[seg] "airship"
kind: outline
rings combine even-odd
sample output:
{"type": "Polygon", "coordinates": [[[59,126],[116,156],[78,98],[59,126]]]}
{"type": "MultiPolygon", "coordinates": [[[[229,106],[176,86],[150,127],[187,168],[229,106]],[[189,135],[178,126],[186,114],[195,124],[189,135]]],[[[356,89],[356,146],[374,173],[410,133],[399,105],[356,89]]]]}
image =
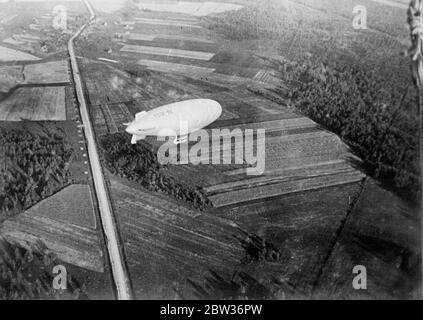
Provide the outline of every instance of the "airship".
{"type": "Polygon", "coordinates": [[[144,111],[136,114],[134,120],[130,123],[126,123],[126,132],[132,135],[131,143],[135,144],[140,140],[144,140],[147,136],[166,137],[174,137],[174,144],[180,144],[187,141],[188,135],[205,127],[217,120],[222,115],[222,106],[216,101],[208,99],[193,99],[178,102],[158,107],[149,111],[144,111]]]}

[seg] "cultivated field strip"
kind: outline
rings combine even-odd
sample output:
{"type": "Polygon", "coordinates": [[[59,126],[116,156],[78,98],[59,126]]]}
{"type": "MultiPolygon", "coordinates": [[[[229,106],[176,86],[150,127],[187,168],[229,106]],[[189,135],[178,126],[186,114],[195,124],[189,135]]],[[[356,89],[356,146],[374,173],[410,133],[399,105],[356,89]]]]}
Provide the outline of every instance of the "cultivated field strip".
{"type": "Polygon", "coordinates": [[[19,65],[13,65],[11,66],[1,66],[0,69],[0,91],[4,93],[8,92],[13,88],[19,84],[24,82],[24,75],[22,71],[23,67],[19,65]]]}
{"type": "Polygon", "coordinates": [[[100,105],[100,108],[103,114],[106,124],[107,124],[108,132],[112,134],[118,132],[118,129],[114,120],[113,119],[112,115],[108,106],[109,105],[100,105]]]}
{"type": "Polygon", "coordinates": [[[254,81],[251,79],[235,75],[235,74],[231,75],[220,73],[215,72],[210,74],[209,74],[205,77],[206,76],[197,75],[193,75],[192,78],[207,81],[215,84],[227,86],[232,87],[230,88],[237,89],[234,87],[250,84],[254,84],[254,81]]]}
{"type": "Polygon", "coordinates": [[[22,48],[26,43],[23,41],[19,41],[14,39],[10,37],[5,39],[2,42],[6,44],[9,44],[15,46],[20,46],[22,48]]]}
{"type": "Polygon", "coordinates": [[[119,103],[123,102],[132,101],[141,97],[148,99],[150,96],[145,90],[141,90],[133,84],[128,82],[125,82],[120,85],[116,85],[113,81],[113,78],[106,79],[102,78],[103,80],[94,81],[89,79],[86,81],[88,93],[91,105],[101,105],[119,103]]]}
{"type": "Polygon", "coordinates": [[[202,37],[192,35],[192,36],[176,34],[159,34],[154,38],[159,39],[171,40],[182,41],[193,42],[200,43],[204,43],[213,44],[214,42],[212,40],[206,39],[202,37]]]}
{"type": "Polygon", "coordinates": [[[17,17],[18,17],[18,14],[11,14],[13,15],[5,16],[1,16],[0,19],[0,24],[4,24],[8,23],[17,17]]]}
{"type": "Polygon", "coordinates": [[[214,53],[205,52],[199,51],[186,50],[170,48],[156,47],[145,46],[131,45],[124,45],[119,51],[126,52],[145,54],[152,54],[162,56],[172,56],[176,57],[203,60],[207,61],[211,59],[214,55],[214,53]]]}
{"type": "Polygon", "coordinates": [[[255,76],[252,78],[256,81],[260,82],[271,83],[275,81],[274,76],[272,71],[264,70],[259,70],[255,76]]]}
{"type": "Polygon", "coordinates": [[[130,40],[139,41],[153,41],[157,36],[158,35],[152,34],[147,34],[135,33],[131,33],[128,39],[130,40]]]}
{"type": "Polygon", "coordinates": [[[26,211],[29,215],[44,217],[85,228],[96,229],[96,222],[94,212],[91,190],[88,184],[74,184],[67,187],[53,195],[38,203],[26,211]]]}
{"type": "Polygon", "coordinates": [[[26,247],[35,246],[40,240],[61,259],[66,262],[81,267],[100,272],[104,272],[104,264],[101,243],[97,231],[91,192],[89,185],[71,185],[40,202],[23,213],[6,221],[1,230],[5,237],[26,247]]]}
{"type": "Polygon", "coordinates": [[[55,61],[37,64],[29,64],[25,65],[24,70],[25,80],[24,84],[63,84],[65,85],[70,83],[68,62],[67,60],[61,60],[59,61],[55,61]]]}
{"type": "MultiPolygon", "coordinates": [[[[234,65],[230,65],[211,62],[214,56],[211,52],[216,52],[218,47],[210,40],[200,41],[202,39],[206,39],[208,35],[190,37],[188,32],[184,35],[170,35],[165,37],[155,29],[154,31],[146,34],[133,33],[128,39],[132,41],[141,41],[138,46],[127,44],[122,47],[121,51],[135,53],[142,56],[139,64],[147,66],[149,69],[161,72],[179,74],[195,79],[226,86],[230,85],[234,86],[258,83],[277,85],[280,83],[277,72],[273,71],[250,67],[241,67],[234,65]],[[207,56],[198,55],[196,52],[205,52],[207,56]]],[[[152,24],[164,21],[160,20],[143,18],[152,24]]],[[[170,19],[170,24],[175,23],[170,19]]],[[[263,111],[268,111],[264,107],[263,111]]]]}
{"type": "Polygon", "coordinates": [[[80,267],[99,272],[104,272],[104,266],[103,255],[96,229],[90,229],[35,215],[28,213],[23,213],[15,218],[9,219],[3,224],[2,233],[7,240],[18,243],[23,246],[29,248],[37,245],[40,240],[63,261],[80,267]]]}
{"type": "Polygon", "coordinates": [[[24,52],[9,48],[8,47],[0,46],[0,62],[19,61],[34,61],[39,60],[41,59],[35,56],[24,52]]]}
{"type": "Polygon", "coordinates": [[[109,128],[106,121],[106,117],[103,112],[101,106],[102,105],[95,105],[90,107],[90,113],[93,121],[95,124],[95,129],[97,136],[101,136],[108,133],[109,132],[109,128]]]}
{"type": "Polygon", "coordinates": [[[0,103],[0,120],[7,121],[20,121],[23,119],[36,121],[47,120],[64,121],[66,118],[65,87],[39,87],[27,88],[19,88],[10,96],[0,103]]]}
{"type": "Polygon", "coordinates": [[[145,272],[158,272],[164,276],[160,281],[166,282],[178,279],[183,282],[188,278],[199,278],[210,268],[227,269],[239,263],[242,256],[242,249],[233,236],[240,235],[237,228],[224,220],[208,215],[204,215],[180,203],[165,196],[144,191],[138,187],[134,188],[130,183],[124,184],[112,178],[111,186],[122,234],[123,240],[126,245],[126,255],[130,264],[129,268],[131,274],[140,268],[145,272]],[[159,270],[149,269],[151,265],[160,266],[159,270]]]}
{"type": "Polygon", "coordinates": [[[265,185],[252,183],[250,184],[244,180],[243,186],[238,186],[231,191],[225,190],[221,190],[223,192],[208,196],[212,202],[214,207],[219,207],[231,205],[248,201],[251,201],[268,198],[297,192],[301,192],[334,186],[355,183],[361,181],[366,175],[359,173],[355,170],[350,168],[350,169],[336,173],[317,176],[304,177],[296,179],[287,179],[286,181],[278,182],[270,181],[264,182],[265,185]]]}
{"type": "Polygon", "coordinates": [[[158,36],[151,40],[148,36],[142,34],[135,34],[136,37],[138,35],[138,39],[131,39],[131,35],[129,38],[127,44],[130,44],[144,46],[148,46],[177,49],[210,53],[214,53],[218,52],[219,48],[218,46],[211,42],[202,42],[194,41],[193,39],[189,40],[188,39],[182,40],[185,37],[181,36],[177,37],[169,36],[163,36],[164,38],[158,36]]]}
{"type": "Polygon", "coordinates": [[[136,23],[143,24],[158,25],[165,26],[184,27],[192,29],[190,28],[203,28],[200,26],[195,24],[193,20],[190,24],[190,21],[184,20],[163,19],[147,18],[135,18],[136,23]]]}
{"type": "Polygon", "coordinates": [[[65,86],[65,98],[66,114],[66,118],[68,121],[77,119],[77,113],[76,108],[75,97],[73,89],[71,86],[67,86],[66,88],[65,86]]]}
{"type": "Polygon", "coordinates": [[[138,60],[138,64],[146,66],[150,69],[161,72],[167,72],[180,74],[188,76],[197,75],[203,76],[215,71],[215,69],[181,64],[166,62],[152,60],[144,59],[138,60]]]}
{"type": "Polygon", "coordinates": [[[118,104],[100,105],[104,118],[108,128],[108,133],[115,133],[123,130],[124,126],[122,125],[125,123],[131,122],[134,117],[128,110],[126,105],[122,103],[116,103],[118,104]]]}
{"type": "Polygon", "coordinates": [[[225,91],[230,90],[226,87],[220,86],[212,84],[208,82],[193,79],[182,75],[172,74],[161,74],[159,75],[151,75],[158,77],[161,81],[166,83],[171,84],[176,87],[186,91],[192,94],[202,94],[207,95],[214,94],[225,91]]]}
{"type": "Polygon", "coordinates": [[[154,12],[156,11],[161,12],[168,12],[182,14],[187,14],[191,16],[197,16],[199,17],[215,13],[219,13],[231,10],[237,10],[243,7],[241,5],[229,3],[208,1],[207,2],[193,1],[179,1],[175,2],[143,2],[139,4],[139,8],[150,10],[154,12]]]}
{"type": "MultiPolygon", "coordinates": [[[[306,179],[313,177],[326,176],[347,173],[353,173],[354,169],[345,161],[338,160],[340,161],[330,161],[316,165],[310,165],[293,167],[288,169],[268,172],[264,175],[253,177],[253,176],[246,179],[232,181],[230,182],[219,184],[204,188],[204,190],[210,194],[218,193],[257,186],[262,186],[295,180],[306,179]]],[[[234,171],[231,171],[230,175],[233,175],[234,171]]]]}
{"type": "Polygon", "coordinates": [[[267,133],[275,131],[286,132],[290,130],[301,128],[314,128],[318,126],[315,122],[308,118],[304,117],[298,117],[300,118],[288,119],[281,119],[268,121],[248,123],[244,124],[236,124],[228,126],[223,127],[220,129],[226,129],[230,130],[239,129],[243,131],[247,129],[257,130],[260,129],[264,129],[267,133]]]}

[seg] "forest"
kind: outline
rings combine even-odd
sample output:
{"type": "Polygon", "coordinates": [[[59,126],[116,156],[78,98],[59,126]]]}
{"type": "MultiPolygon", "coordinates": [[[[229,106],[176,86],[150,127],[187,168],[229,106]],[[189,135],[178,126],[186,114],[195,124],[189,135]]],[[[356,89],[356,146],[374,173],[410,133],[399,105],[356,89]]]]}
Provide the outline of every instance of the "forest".
{"type": "Polygon", "coordinates": [[[65,141],[65,133],[58,128],[55,129],[43,127],[42,133],[34,133],[27,129],[14,129],[12,130],[0,129],[0,202],[0,222],[27,209],[71,183],[69,168],[69,164],[73,151],[71,145],[65,141]]]}
{"type": "Polygon", "coordinates": [[[56,299],[70,300],[87,299],[83,284],[82,286],[72,277],[70,273],[67,273],[67,290],[55,290],[52,285],[55,275],[53,271],[54,266],[59,265],[63,265],[59,260],[40,243],[34,250],[27,250],[14,245],[0,239],[0,300],[58,300],[56,299]]]}
{"type": "MultiPolygon", "coordinates": [[[[367,169],[372,176],[392,186],[413,202],[418,201],[419,195],[419,144],[418,139],[419,135],[417,115],[413,116],[417,109],[410,101],[405,101],[405,97],[391,97],[389,102],[385,99],[387,95],[382,91],[393,92],[387,87],[380,91],[374,91],[379,85],[381,80],[374,74],[369,73],[358,66],[344,66],[338,69],[333,69],[323,66],[303,61],[300,69],[298,65],[293,69],[298,77],[303,79],[300,85],[293,90],[291,97],[298,108],[317,122],[332,130],[351,146],[353,151],[364,160],[367,169]]],[[[413,101],[416,106],[418,101],[413,101]]]]}
{"type": "Polygon", "coordinates": [[[187,202],[197,209],[203,210],[212,205],[210,201],[199,187],[194,188],[180,183],[166,174],[166,166],[161,165],[157,159],[157,155],[149,144],[144,141],[140,142],[133,146],[127,137],[126,133],[116,133],[103,136],[100,142],[106,167],[114,174],[136,182],[151,191],[162,192],[172,196],[177,199],[187,202]]]}

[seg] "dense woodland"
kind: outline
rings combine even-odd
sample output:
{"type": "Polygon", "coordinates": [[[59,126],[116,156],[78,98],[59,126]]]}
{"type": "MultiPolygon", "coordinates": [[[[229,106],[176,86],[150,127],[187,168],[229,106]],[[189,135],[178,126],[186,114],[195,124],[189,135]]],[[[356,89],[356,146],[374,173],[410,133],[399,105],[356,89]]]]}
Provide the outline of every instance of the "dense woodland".
{"type": "Polygon", "coordinates": [[[88,299],[83,287],[72,277],[70,273],[67,273],[67,290],[55,290],[53,287],[53,280],[56,275],[53,271],[54,266],[63,264],[58,259],[41,244],[33,250],[27,250],[8,243],[0,239],[0,300],[15,300],[64,299],[68,300],[79,299],[88,299]]]}
{"type": "MultiPolygon", "coordinates": [[[[419,187],[419,172],[417,92],[411,80],[410,63],[409,58],[400,54],[405,51],[403,46],[391,36],[372,30],[354,30],[351,26],[352,13],[347,10],[351,4],[348,0],[338,4],[343,12],[327,10],[322,6],[322,12],[303,9],[292,9],[276,1],[269,0],[266,4],[251,4],[236,12],[228,12],[204,19],[204,24],[209,28],[223,34],[231,40],[246,41],[271,41],[271,46],[285,59],[276,61],[284,83],[290,83],[292,88],[288,94],[292,104],[309,117],[338,134],[365,161],[365,168],[370,175],[381,180],[411,201],[418,201],[419,187]]],[[[370,27],[379,30],[383,24],[394,22],[398,24],[402,17],[400,9],[394,9],[375,4],[368,15],[374,15],[379,9],[390,12],[390,19],[369,20],[370,27]]],[[[275,88],[275,93],[285,97],[286,90],[275,88]]],[[[406,14],[404,10],[403,21],[397,28],[404,27],[406,23],[406,14]]]]}
{"type": "Polygon", "coordinates": [[[112,173],[138,183],[149,190],[166,193],[176,198],[189,203],[196,208],[202,210],[212,205],[203,191],[199,188],[195,188],[179,183],[173,178],[166,174],[166,167],[161,165],[158,161],[156,154],[149,144],[142,140],[135,145],[131,145],[126,133],[117,133],[103,136],[100,143],[103,150],[103,156],[107,167],[112,173]]]}
{"type": "MultiPolygon", "coordinates": [[[[298,65],[293,68],[298,76],[303,79],[300,85],[294,89],[291,96],[298,108],[317,122],[325,126],[340,135],[364,161],[371,175],[382,180],[388,184],[396,187],[398,191],[406,192],[409,199],[417,201],[419,193],[419,159],[418,142],[419,134],[416,107],[417,102],[405,101],[405,97],[397,97],[391,96],[389,100],[385,99],[392,91],[388,88],[380,88],[381,80],[374,74],[370,74],[358,66],[343,66],[338,69],[333,69],[304,61],[299,69],[298,65]]],[[[404,87],[397,88],[405,94],[404,87]]]]}
{"type": "Polygon", "coordinates": [[[64,132],[47,128],[43,128],[43,132],[39,133],[33,133],[27,129],[21,130],[9,130],[1,129],[0,142],[0,165],[0,221],[1,221],[30,207],[45,198],[51,195],[70,183],[69,162],[73,152],[71,146],[65,141],[64,132]]]}

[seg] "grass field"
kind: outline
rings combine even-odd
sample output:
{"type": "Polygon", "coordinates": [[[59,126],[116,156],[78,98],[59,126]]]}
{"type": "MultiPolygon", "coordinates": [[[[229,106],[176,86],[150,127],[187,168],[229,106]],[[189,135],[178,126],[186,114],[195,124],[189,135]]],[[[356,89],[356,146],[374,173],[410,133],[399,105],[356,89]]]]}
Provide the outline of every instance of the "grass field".
{"type": "Polygon", "coordinates": [[[206,39],[200,37],[179,35],[175,34],[174,35],[170,34],[162,34],[152,33],[148,34],[138,33],[131,33],[129,37],[129,40],[140,41],[152,41],[158,39],[170,40],[181,41],[195,42],[206,43],[214,43],[210,40],[206,39]]]}
{"type": "Polygon", "coordinates": [[[21,66],[1,66],[0,69],[0,92],[2,92],[7,93],[10,89],[23,82],[24,80],[24,76],[22,72],[23,67],[21,66]]]}
{"type": "Polygon", "coordinates": [[[41,59],[33,55],[20,51],[2,46],[0,46],[0,62],[19,61],[34,61],[39,60],[41,59]]]}
{"type": "Polygon", "coordinates": [[[20,85],[29,85],[27,84],[44,86],[48,84],[56,85],[61,84],[66,85],[70,83],[69,74],[69,69],[67,60],[60,60],[58,61],[53,61],[42,63],[34,63],[2,66],[0,66],[0,92],[7,93],[12,89],[20,85]]]}
{"type": "Polygon", "coordinates": [[[46,246],[57,254],[59,258],[68,263],[95,271],[102,272],[104,271],[102,252],[96,229],[94,211],[90,189],[89,185],[71,185],[60,191],[56,194],[40,202],[15,218],[9,219],[4,222],[1,233],[6,239],[10,238],[15,242],[28,246],[35,245],[38,240],[42,241],[46,246]]]}
{"type": "Polygon", "coordinates": [[[200,60],[204,60],[209,61],[214,55],[214,53],[210,53],[198,51],[192,51],[186,50],[156,47],[143,46],[129,45],[125,45],[120,51],[126,52],[146,54],[162,55],[166,56],[170,56],[184,58],[196,59],[200,60]]]}
{"type": "Polygon", "coordinates": [[[0,103],[0,120],[5,121],[21,121],[22,119],[38,121],[47,120],[57,121],[60,120],[66,120],[65,97],[65,87],[41,87],[39,88],[19,88],[10,96],[1,102],[0,103]]]}
{"type": "Polygon", "coordinates": [[[23,71],[25,76],[25,84],[47,84],[51,83],[55,84],[60,83],[69,83],[69,69],[67,60],[62,60],[58,61],[54,61],[37,64],[26,64],[23,71]]]}
{"type": "Polygon", "coordinates": [[[164,72],[168,72],[180,74],[189,76],[194,74],[199,75],[206,75],[215,71],[215,69],[195,66],[191,66],[182,64],[178,64],[174,63],[157,61],[153,60],[142,59],[138,62],[140,65],[147,66],[149,69],[164,72]]]}

